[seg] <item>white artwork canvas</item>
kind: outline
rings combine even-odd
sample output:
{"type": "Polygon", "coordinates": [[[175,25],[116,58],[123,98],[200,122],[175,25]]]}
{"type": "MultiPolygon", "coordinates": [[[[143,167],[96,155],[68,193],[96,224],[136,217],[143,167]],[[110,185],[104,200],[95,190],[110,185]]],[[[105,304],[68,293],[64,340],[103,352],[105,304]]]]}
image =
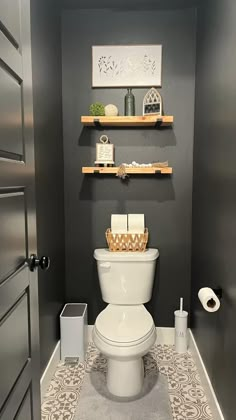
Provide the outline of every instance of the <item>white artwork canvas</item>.
{"type": "Polygon", "coordinates": [[[92,87],[128,87],[141,86],[145,87],[152,86],[161,86],[162,49],[162,45],[123,45],[115,46],[92,46],[92,87]]]}

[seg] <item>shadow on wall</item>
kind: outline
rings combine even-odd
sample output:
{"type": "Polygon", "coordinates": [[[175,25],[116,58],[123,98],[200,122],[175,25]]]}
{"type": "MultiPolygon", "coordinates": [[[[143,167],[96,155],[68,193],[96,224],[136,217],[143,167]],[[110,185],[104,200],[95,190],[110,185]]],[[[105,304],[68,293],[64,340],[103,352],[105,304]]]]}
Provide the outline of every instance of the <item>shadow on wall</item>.
{"type": "Polygon", "coordinates": [[[93,269],[92,284],[92,288],[89,299],[88,299],[90,315],[89,313],[89,319],[91,319],[95,320],[97,316],[107,305],[108,304],[103,301],[99,282],[97,266],[97,262],[93,259],[93,269]]]}
{"type": "MultiPolygon", "coordinates": [[[[78,146],[85,146],[81,149],[80,158],[82,164],[94,166],[95,156],[95,148],[102,133],[106,133],[111,141],[115,146],[115,159],[118,165],[122,162],[130,163],[134,160],[141,162],[165,161],[168,154],[168,147],[172,146],[176,146],[176,139],[173,127],[170,126],[157,128],[149,127],[143,129],[142,127],[118,127],[107,129],[98,125],[97,127],[83,127],[78,140],[78,146]],[[167,152],[163,149],[167,147],[167,152]],[[162,147],[162,152],[159,151],[162,147]]],[[[113,175],[107,175],[93,174],[80,177],[81,181],[79,196],[80,200],[102,201],[114,200],[115,197],[124,202],[128,200],[138,201],[153,201],[162,202],[175,200],[175,194],[172,180],[172,176],[166,175],[139,175],[131,176],[124,181],[119,180],[113,175]]]]}
{"type": "Polygon", "coordinates": [[[137,201],[152,201],[163,202],[175,200],[175,194],[171,176],[167,175],[148,175],[148,186],[147,183],[147,176],[138,175],[130,176],[127,181],[122,181],[113,175],[105,175],[93,174],[91,175],[85,175],[82,182],[79,194],[79,199],[87,201],[89,200],[93,201],[109,201],[114,200],[114,197],[121,198],[123,202],[132,200],[137,201]],[[158,177],[158,185],[156,185],[157,179],[158,177]]]}
{"type": "Polygon", "coordinates": [[[105,132],[115,145],[123,147],[128,147],[126,146],[134,147],[141,146],[139,147],[154,146],[162,148],[169,146],[176,146],[176,138],[174,132],[173,126],[165,126],[157,128],[153,127],[145,127],[144,129],[141,127],[134,127],[130,128],[124,127],[119,127],[109,128],[98,125],[95,127],[83,127],[79,136],[78,141],[78,146],[94,146],[95,148],[95,143],[99,141],[99,137],[105,132]]]}
{"type": "MultiPolygon", "coordinates": [[[[157,304],[157,298],[160,294],[160,278],[161,280],[160,274],[161,258],[160,254],[157,260],[155,277],[154,278],[154,282],[151,300],[146,304],[145,305],[147,309],[151,314],[155,314],[155,312],[157,304]]],[[[157,324],[158,326],[158,321],[154,320],[156,326],[157,324]]]]}

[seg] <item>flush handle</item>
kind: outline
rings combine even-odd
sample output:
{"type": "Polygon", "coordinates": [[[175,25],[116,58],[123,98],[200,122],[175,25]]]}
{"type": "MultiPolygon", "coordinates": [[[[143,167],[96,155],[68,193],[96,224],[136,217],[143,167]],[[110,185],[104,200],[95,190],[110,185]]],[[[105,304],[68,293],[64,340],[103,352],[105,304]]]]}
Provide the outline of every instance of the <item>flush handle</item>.
{"type": "Polygon", "coordinates": [[[105,263],[101,263],[100,266],[102,268],[104,268],[109,269],[111,266],[110,262],[103,262],[105,263]]]}

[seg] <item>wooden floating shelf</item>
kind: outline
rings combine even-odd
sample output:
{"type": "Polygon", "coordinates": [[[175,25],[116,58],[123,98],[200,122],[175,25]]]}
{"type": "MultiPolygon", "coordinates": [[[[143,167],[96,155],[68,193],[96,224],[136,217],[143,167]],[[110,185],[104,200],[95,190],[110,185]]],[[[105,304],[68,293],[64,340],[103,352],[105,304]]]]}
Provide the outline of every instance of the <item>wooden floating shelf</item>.
{"type": "MultiPolygon", "coordinates": [[[[135,167],[133,168],[126,168],[126,172],[127,174],[138,175],[145,175],[166,174],[172,174],[172,171],[173,173],[172,167],[165,167],[161,168],[151,167],[139,168],[135,167]]],[[[116,175],[118,171],[119,167],[82,167],[82,173],[87,174],[112,174],[116,175]]]]}
{"type": "Polygon", "coordinates": [[[96,117],[92,116],[81,116],[81,123],[86,126],[113,126],[142,127],[168,126],[172,124],[174,120],[174,116],[159,116],[152,115],[148,116],[115,116],[117,117],[99,116],[96,117]]]}

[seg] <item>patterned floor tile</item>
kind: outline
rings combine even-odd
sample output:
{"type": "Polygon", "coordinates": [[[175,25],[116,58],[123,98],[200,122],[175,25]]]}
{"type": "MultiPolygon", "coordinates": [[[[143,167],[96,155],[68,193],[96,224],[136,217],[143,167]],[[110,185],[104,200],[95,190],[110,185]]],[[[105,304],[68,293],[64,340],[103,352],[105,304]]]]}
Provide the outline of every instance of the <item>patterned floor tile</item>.
{"type": "MultiPolygon", "coordinates": [[[[190,352],[183,354],[177,354],[174,350],[174,346],[168,345],[154,345],[151,350],[144,358],[145,374],[156,371],[166,375],[168,382],[170,403],[172,411],[173,420],[213,420],[212,414],[203,389],[195,363],[190,352]]],[[[84,374],[93,371],[99,371],[106,372],[107,368],[107,359],[101,355],[92,343],[90,342],[84,364],[80,363],[73,365],[59,364],[49,386],[44,398],[42,405],[42,420],[73,420],[74,414],[79,403],[79,397],[83,382],[84,374]]]]}

